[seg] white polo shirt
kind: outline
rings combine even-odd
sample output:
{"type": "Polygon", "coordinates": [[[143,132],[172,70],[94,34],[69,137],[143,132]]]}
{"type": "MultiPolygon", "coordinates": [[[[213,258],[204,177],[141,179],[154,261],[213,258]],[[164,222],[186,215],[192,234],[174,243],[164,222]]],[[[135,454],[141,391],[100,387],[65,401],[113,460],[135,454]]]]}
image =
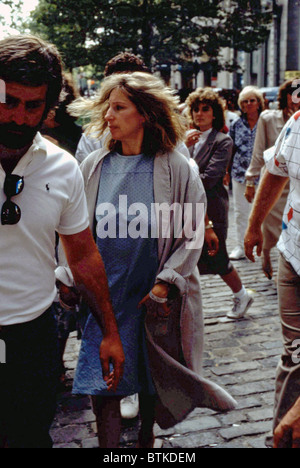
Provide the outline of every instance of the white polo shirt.
{"type": "Polygon", "coordinates": [[[290,189],[286,205],[284,210],[282,224],[282,232],[277,245],[278,249],[292,266],[299,276],[300,274],[300,111],[291,117],[284,127],[277,140],[274,147],[268,150],[264,153],[264,157],[268,171],[272,174],[290,178],[290,189]]]}
{"type": "MultiPolygon", "coordinates": [[[[24,177],[24,191],[11,199],[21,208],[21,219],[17,225],[0,225],[0,325],[8,325],[30,321],[40,316],[52,303],[56,295],[55,278],[55,231],[62,234],[69,235],[81,232],[88,227],[89,223],[82,174],[74,157],[45,139],[38,132],[30,149],[20,160],[13,173],[24,177]]],[[[6,175],[0,164],[0,209],[6,199],[3,188],[6,175]]]]}

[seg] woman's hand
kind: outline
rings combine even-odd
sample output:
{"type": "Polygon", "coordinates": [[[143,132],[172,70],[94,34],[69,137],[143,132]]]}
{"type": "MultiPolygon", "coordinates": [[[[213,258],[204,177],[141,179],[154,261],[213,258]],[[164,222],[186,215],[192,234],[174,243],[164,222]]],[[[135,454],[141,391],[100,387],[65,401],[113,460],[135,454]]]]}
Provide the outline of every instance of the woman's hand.
{"type": "Polygon", "coordinates": [[[212,228],[210,228],[205,230],[205,235],[204,239],[208,249],[208,255],[212,257],[216,255],[218,251],[219,247],[219,240],[217,236],[212,228]]]}
{"type": "Polygon", "coordinates": [[[244,195],[246,199],[249,203],[252,203],[255,197],[255,187],[250,186],[246,186],[246,187],[244,195]]]}
{"type": "Polygon", "coordinates": [[[191,130],[187,132],[186,139],[185,143],[187,147],[189,147],[196,144],[199,140],[200,136],[200,134],[199,130],[194,129],[196,130],[191,130]]]}
{"type": "MultiPolygon", "coordinates": [[[[169,285],[166,283],[158,283],[152,288],[151,293],[158,298],[162,299],[166,299],[168,297],[169,289],[169,285]]],[[[160,304],[166,315],[166,316],[170,314],[170,308],[167,303],[168,302],[164,302],[160,304]]],[[[140,301],[139,306],[140,307],[148,300],[154,300],[150,298],[150,293],[149,293],[140,301]]]]}

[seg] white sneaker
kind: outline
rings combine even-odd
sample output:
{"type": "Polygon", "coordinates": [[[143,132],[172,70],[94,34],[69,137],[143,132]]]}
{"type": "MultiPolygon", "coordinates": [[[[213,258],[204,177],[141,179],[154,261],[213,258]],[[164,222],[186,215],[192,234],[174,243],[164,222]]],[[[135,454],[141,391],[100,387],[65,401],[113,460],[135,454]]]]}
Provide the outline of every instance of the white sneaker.
{"type": "Polygon", "coordinates": [[[227,313],[227,317],[231,319],[238,319],[243,318],[249,308],[252,304],[254,299],[251,296],[248,292],[245,295],[243,299],[239,299],[234,297],[234,305],[232,311],[231,311],[227,313]]]}
{"type": "Polygon", "coordinates": [[[244,259],[245,257],[245,253],[243,248],[239,246],[238,246],[233,249],[234,250],[230,253],[229,258],[231,260],[237,260],[244,259]]]}
{"type": "Polygon", "coordinates": [[[132,419],[136,417],[138,417],[137,416],[139,412],[139,401],[138,394],[134,394],[126,397],[121,400],[120,405],[121,417],[124,419],[132,419]]]}

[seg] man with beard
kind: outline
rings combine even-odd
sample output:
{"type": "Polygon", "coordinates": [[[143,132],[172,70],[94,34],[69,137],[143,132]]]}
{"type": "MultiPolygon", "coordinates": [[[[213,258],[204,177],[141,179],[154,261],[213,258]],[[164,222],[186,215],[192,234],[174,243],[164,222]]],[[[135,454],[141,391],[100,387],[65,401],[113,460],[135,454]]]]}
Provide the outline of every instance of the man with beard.
{"type": "Polygon", "coordinates": [[[55,230],[59,234],[78,289],[89,303],[91,309],[104,333],[104,339],[100,347],[100,358],[104,365],[104,373],[108,388],[115,389],[122,374],[124,356],[109,296],[108,286],[103,263],[88,226],[88,217],[81,173],[73,157],[44,138],[38,132],[51,107],[55,104],[61,91],[62,77],[61,59],[55,47],[33,36],[19,35],[0,41],[0,78],[5,84],[5,102],[0,102],[0,203],[1,213],[0,236],[0,340],[5,346],[5,364],[1,358],[0,371],[0,446],[12,448],[51,448],[52,442],[49,431],[55,413],[56,389],[58,374],[58,359],[57,338],[52,305],[56,293],[55,276],[55,230]],[[110,361],[114,367],[112,372],[109,367],[110,361]]]}

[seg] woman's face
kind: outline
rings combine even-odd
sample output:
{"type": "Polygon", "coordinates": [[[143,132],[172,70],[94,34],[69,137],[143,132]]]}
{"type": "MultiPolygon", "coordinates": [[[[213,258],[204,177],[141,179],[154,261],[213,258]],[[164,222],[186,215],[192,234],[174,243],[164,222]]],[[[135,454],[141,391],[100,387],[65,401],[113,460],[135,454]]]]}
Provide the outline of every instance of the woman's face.
{"type": "Polygon", "coordinates": [[[137,144],[141,147],[144,135],[144,129],[143,125],[145,120],[143,116],[138,111],[136,107],[129,99],[124,92],[117,88],[111,92],[109,99],[109,107],[105,116],[110,131],[113,139],[121,141],[123,149],[129,144],[136,146],[137,144]]]}
{"type": "Polygon", "coordinates": [[[199,131],[205,131],[210,129],[213,125],[213,121],[215,118],[213,112],[213,110],[211,106],[207,104],[200,103],[194,107],[192,111],[192,115],[193,121],[195,126],[201,130],[199,131]]]}
{"type": "Polygon", "coordinates": [[[250,94],[246,94],[241,101],[241,104],[242,112],[246,114],[251,114],[255,113],[259,111],[259,102],[257,98],[254,93],[248,93],[250,94]]]}

